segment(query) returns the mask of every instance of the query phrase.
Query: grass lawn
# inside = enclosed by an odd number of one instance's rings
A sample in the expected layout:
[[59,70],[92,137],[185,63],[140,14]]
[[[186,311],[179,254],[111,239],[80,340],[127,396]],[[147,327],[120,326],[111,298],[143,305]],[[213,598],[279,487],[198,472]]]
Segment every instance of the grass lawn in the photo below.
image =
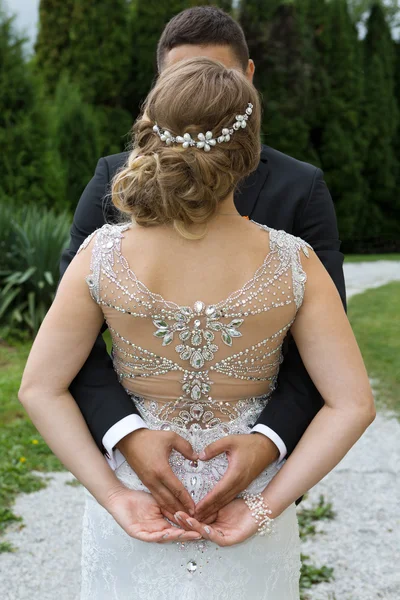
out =
[[[64,470],[63,466],[47,446],[29,419],[23,407],[17,398],[22,373],[30,348],[30,342],[11,346],[1,341],[0,348],[0,535],[9,523],[21,520],[10,510],[17,493],[35,491],[46,486],[45,482],[33,474],[31,470],[44,471],[53,471]],[[11,551],[9,544],[0,540],[0,551]]]
[[379,404],[400,412],[400,282],[394,282],[376,289],[370,290],[355,296],[349,300],[348,315],[359,344],[369,375],[378,381],[375,387],[379,393]]
[[345,263],[354,262],[369,262],[381,260],[395,260],[400,261],[400,254],[381,254],[359,255],[355,254],[353,255],[345,255]]
[[30,349],[31,343],[29,342],[16,345],[10,345],[1,340],[0,345],[0,421],[1,425],[8,423],[16,418],[23,418],[26,413],[21,405],[17,400],[16,395],[19,385],[21,379],[21,375]]
[[[12,511],[12,506],[17,493],[36,491],[46,486],[45,480],[36,476],[32,471],[48,472],[66,470],[62,464],[49,448],[30,420],[24,408],[17,398],[18,391],[23,371],[31,346],[31,342],[9,344],[3,341],[0,336],[0,537],[4,530],[9,524],[20,520]],[[10,545],[5,542],[0,539],[0,552],[12,551]],[[111,338],[107,330],[104,335],[109,352],[111,347]]]

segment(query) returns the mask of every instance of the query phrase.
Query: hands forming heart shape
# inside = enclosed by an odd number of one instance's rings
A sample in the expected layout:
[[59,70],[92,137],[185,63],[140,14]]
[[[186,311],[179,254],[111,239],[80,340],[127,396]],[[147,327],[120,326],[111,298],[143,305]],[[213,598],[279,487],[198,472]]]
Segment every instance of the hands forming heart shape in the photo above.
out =
[[[261,433],[226,436],[207,446],[199,456],[195,453],[189,442],[174,432],[140,429],[125,437],[118,445],[131,467],[151,493],[129,490],[123,486],[111,496],[105,507],[129,535],[143,541],[163,543],[175,541],[185,541],[203,538],[211,540],[221,546],[238,544],[256,533],[257,525],[244,501],[236,497],[277,457],[277,447]],[[209,460],[225,451],[228,461],[228,468],[224,476],[206,496],[196,505],[187,490],[173,472],[169,463],[169,457],[173,448],[189,460]]]

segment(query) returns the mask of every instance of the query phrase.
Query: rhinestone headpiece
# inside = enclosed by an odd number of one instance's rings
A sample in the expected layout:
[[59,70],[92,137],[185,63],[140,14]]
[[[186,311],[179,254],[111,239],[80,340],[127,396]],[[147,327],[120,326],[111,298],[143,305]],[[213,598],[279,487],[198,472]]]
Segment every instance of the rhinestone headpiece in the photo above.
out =
[[193,139],[189,133],[185,133],[183,136],[178,136],[174,137],[169,131],[161,129],[157,124],[154,125],[153,130],[160,138],[164,142],[168,145],[175,143],[178,144],[182,144],[182,148],[195,147],[203,150],[208,153],[213,145],[214,147],[216,144],[230,141],[232,135],[236,131],[247,126],[247,121],[253,110],[253,104],[249,103],[244,113],[246,114],[236,116],[236,120],[230,128],[223,128],[220,136],[215,139],[211,131],[207,131],[206,133],[199,133],[197,136],[197,141]]

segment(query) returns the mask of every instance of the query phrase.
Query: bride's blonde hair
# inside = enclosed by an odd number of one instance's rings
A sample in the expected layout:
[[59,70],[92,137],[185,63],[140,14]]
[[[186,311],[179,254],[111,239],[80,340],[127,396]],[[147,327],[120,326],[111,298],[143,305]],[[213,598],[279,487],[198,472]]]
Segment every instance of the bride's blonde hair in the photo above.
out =
[[[112,183],[112,201],[121,212],[129,216],[138,224],[145,227],[172,223],[179,233],[189,239],[201,238],[205,233],[195,235],[186,229],[192,224],[206,224],[217,212],[219,203],[235,189],[240,180],[255,170],[259,162],[260,152],[260,130],[261,110],[258,92],[239,70],[226,68],[222,63],[206,58],[195,58],[178,62],[162,72],[143,105],[143,111],[133,127],[133,146],[126,164],[114,177]],[[244,114],[249,102],[253,105],[253,111],[247,122],[247,127],[234,132],[229,142],[218,143],[208,152],[196,147],[183,148],[181,144],[168,145],[152,130],[156,122],[161,130],[168,130],[174,137],[188,132],[196,140],[198,133],[211,131],[216,139],[224,128],[230,128],[236,120],[236,115]]]

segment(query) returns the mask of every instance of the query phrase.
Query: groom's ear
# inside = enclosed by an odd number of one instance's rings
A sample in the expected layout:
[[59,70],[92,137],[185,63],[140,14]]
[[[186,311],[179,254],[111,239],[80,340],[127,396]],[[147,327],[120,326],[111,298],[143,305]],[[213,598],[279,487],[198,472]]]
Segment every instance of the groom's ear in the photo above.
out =
[[247,79],[252,83],[253,83],[253,81],[255,70],[255,64],[253,60],[251,59],[249,59],[247,68],[245,74]]

